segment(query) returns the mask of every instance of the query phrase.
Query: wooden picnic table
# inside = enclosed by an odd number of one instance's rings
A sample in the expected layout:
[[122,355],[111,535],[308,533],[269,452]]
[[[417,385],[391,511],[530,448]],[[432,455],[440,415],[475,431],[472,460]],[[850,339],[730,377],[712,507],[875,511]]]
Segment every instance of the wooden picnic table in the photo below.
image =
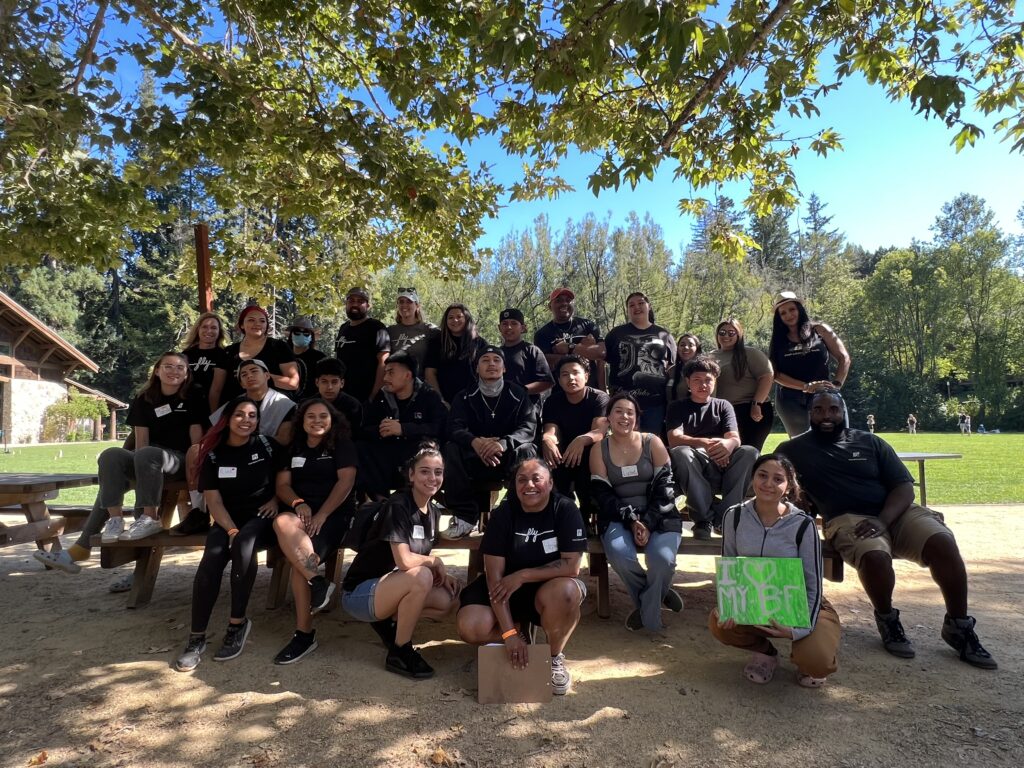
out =
[[23,513],[26,520],[25,524],[9,525],[0,522],[0,547],[34,541],[41,550],[59,551],[60,547],[59,535],[67,530],[70,522],[81,523],[80,518],[71,519],[64,516],[51,516],[47,502],[56,498],[61,490],[99,484],[97,474],[48,474],[26,473],[0,473],[0,507],[7,513]]
[[897,455],[900,460],[907,463],[917,462],[918,466],[918,481],[916,484],[920,489],[920,502],[921,506],[927,506],[926,477],[926,462],[930,460],[953,459],[961,459],[963,454],[953,453],[904,452],[897,452]]

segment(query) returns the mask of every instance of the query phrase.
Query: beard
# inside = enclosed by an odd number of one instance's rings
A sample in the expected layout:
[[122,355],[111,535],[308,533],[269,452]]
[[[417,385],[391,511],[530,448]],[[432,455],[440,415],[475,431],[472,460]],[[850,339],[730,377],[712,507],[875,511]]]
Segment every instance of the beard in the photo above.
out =
[[833,425],[833,429],[828,431],[822,430],[822,424],[815,424],[811,423],[810,428],[812,432],[818,440],[828,443],[835,443],[841,438],[845,431],[844,425],[841,423]]
[[362,320],[367,316],[367,312],[358,307],[354,307],[346,309],[346,316],[351,320]]

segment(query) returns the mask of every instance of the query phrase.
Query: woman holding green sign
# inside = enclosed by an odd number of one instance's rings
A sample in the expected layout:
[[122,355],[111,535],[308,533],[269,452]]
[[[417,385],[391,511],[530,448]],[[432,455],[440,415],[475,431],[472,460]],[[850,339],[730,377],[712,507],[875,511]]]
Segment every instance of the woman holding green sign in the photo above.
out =
[[786,627],[773,620],[770,624],[755,625],[739,624],[732,618],[721,621],[717,607],[710,615],[709,627],[713,635],[724,644],[752,651],[752,656],[742,673],[751,682],[765,684],[772,680],[779,661],[772,638],[792,638],[791,660],[798,668],[798,684],[815,689],[824,685],[827,677],[838,669],[837,654],[840,638],[840,621],[834,609],[822,596],[822,561],[820,541],[812,518],[789,501],[798,497],[799,489],[793,465],[781,454],[766,454],[755,462],[752,472],[752,482],[755,498],[729,509],[723,519],[723,557],[801,558],[803,566],[809,621],[806,627]]

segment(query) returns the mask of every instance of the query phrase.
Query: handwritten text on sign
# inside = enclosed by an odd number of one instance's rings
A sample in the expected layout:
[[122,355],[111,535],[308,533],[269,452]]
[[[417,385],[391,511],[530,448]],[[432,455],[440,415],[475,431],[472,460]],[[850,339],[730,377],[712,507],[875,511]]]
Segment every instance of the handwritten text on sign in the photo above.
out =
[[721,621],[731,618],[740,625],[767,625],[773,620],[784,626],[804,628],[810,624],[802,560],[797,558],[741,557],[719,557],[717,561],[717,599]]

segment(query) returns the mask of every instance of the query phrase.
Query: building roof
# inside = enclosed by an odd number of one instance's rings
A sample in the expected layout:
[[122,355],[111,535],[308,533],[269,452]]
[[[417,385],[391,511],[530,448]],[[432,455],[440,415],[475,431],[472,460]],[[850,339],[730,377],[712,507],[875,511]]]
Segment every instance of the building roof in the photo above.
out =
[[0,316],[9,321],[13,320],[16,327],[24,333],[19,343],[30,336],[53,350],[52,355],[76,367],[82,367],[92,372],[98,372],[99,366],[70,343],[4,292],[0,290]]
[[76,381],[69,378],[64,378],[65,383],[74,387],[84,393],[104,400],[111,405],[112,408],[116,410],[125,409],[129,407],[127,403],[121,401],[103,392]]

